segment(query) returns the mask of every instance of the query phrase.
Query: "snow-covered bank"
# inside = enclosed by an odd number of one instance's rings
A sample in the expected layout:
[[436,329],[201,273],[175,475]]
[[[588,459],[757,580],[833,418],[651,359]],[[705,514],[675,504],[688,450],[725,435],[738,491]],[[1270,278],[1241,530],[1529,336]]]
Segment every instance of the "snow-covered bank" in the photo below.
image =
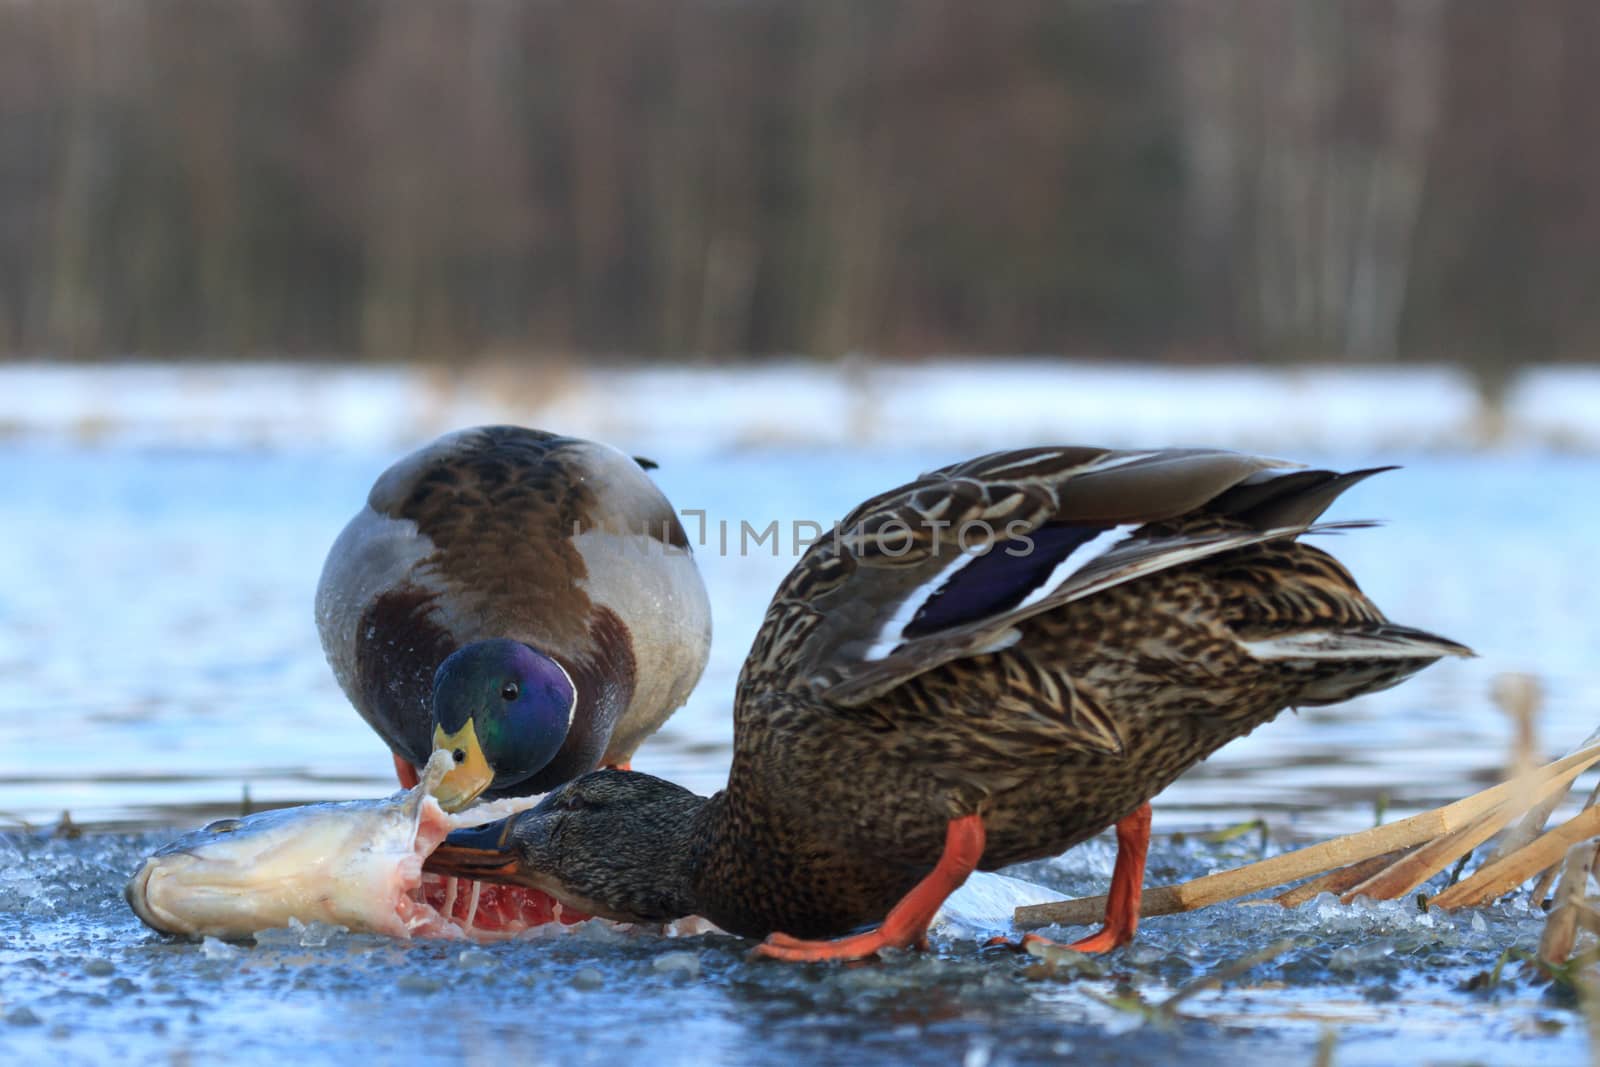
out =
[[456,374],[418,368],[259,364],[74,366],[47,364],[0,365],[0,436],[188,446],[400,446],[456,426],[493,421],[523,422],[637,446],[719,449],[739,445],[868,445],[976,449],[1045,441],[1081,441],[1108,444],[1201,443],[1270,450],[1458,449],[1500,447],[1600,451],[1600,366],[1533,368],[1514,382],[1501,412],[1485,413],[1470,376],[1451,367],[1266,369],[1255,367],[1178,368],[1036,360],[902,364],[865,363],[531,370],[501,367]]

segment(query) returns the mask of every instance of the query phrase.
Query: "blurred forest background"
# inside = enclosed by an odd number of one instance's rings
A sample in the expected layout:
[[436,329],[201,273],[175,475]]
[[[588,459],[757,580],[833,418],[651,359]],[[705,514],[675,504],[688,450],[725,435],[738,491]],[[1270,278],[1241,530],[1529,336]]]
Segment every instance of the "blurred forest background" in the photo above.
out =
[[338,0],[0,0],[0,354],[14,358],[630,358],[1047,353],[1184,361],[1447,360],[1468,364],[1491,386],[1519,363],[1593,358],[1600,330],[1600,4],[1590,0],[1210,0],[969,3],[964,0]]

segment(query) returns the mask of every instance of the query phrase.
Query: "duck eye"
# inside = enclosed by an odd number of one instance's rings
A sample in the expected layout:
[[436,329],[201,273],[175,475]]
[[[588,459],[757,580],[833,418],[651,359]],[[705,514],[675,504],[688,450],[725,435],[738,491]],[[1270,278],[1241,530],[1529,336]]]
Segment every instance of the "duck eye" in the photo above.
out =
[[517,699],[519,695],[520,691],[516,682],[506,682],[501,691],[501,695],[504,700],[509,702]]
[[452,757],[455,763],[460,764],[465,762],[466,754],[463,749],[458,748],[453,751]]

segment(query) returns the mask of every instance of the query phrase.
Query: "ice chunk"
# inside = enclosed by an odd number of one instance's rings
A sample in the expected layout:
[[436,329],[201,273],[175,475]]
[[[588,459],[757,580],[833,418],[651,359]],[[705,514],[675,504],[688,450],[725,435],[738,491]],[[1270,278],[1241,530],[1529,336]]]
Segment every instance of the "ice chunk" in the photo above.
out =
[[214,937],[208,936],[203,939],[201,947],[202,955],[207,959],[227,959],[239,956],[242,951],[238,948]]
[[962,1062],[962,1067],[989,1067],[992,1058],[993,1048],[993,1042],[986,1038],[980,1038],[971,1042],[965,1052]]
[[1375,941],[1342,946],[1334,950],[1328,958],[1328,967],[1335,971],[1362,971],[1372,964],[1393,954],[1395,950],[1394,942],[1386,940]]
[[687,981],[699,977],[701,967],[700,959],[697,953],[686,951],[676,951],[663,954],[652,963],[652,969],[656,972],[678,977]]
[[947,899],[936,916],[931,931],[937,937],[948,939],[980,939],[1011,932],[1013,915],[1017,907],[1063,900],[1064,894],[1036,884],[1006,875],[980,871],[973,873],[959,889]]
[[326,946],[334,937],[347,933],[346,927],[314,920],[306,923],[291,915],[286,926],[259,931],[252,936],[256,944],[264,947],[285,948],[318,948]]

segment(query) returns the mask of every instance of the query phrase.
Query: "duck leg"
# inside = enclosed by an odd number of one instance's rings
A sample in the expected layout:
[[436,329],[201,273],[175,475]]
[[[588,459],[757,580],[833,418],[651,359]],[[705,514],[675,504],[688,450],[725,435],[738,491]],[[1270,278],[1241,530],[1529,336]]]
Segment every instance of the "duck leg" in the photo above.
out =
[[934,869],[897,903],[877,930],[836,940],[806,940],[775,932],[754,949],[754,954],[789,961],[851,960],[868,958],[883,948],[927,948],[927,931],[940,906],[966,880],[981,859],[985,843],[985,830],[981,815],[972,814],[948,822],[944,849]]
[[1133,939],[1138,923],[1143,882],[1150,837],[1151,819],[1151,804],[1147,801],[1116,824],[1117,853],[1107,905],[1105,924],[1099,933],[1073,943],[1068,947],[1084,953],[1100,953],[1128,943]]
[[[1151,805],[1146,802],[1116,823],[1117,855],[1106,907],[1105,923],[1101,931],[1066,946],[1076,951],[1086,953],[1102,953],[1132,941],[1137,929],[1151,825]],[[1026,947],[1029,943],[1054,944],[1050,939],[1031,933],[1025,935],[1017,947]],[[989,945],[1010,943],[1002,937],[991,940]]]

